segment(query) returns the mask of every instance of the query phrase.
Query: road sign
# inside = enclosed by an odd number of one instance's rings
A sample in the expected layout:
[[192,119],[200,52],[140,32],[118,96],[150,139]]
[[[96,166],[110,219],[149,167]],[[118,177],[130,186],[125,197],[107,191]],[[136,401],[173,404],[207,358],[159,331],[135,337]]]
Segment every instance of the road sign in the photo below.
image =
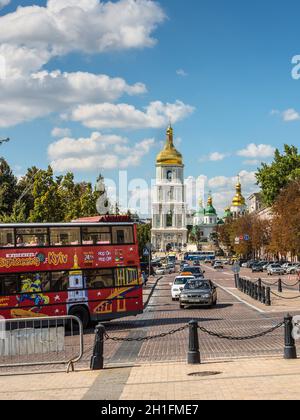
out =
[[241,268],[239,264],[237,263],[236,263],[232,266],[232,270],[234,274],[239,274],[241,270]]
[[240,244],[240,238],[238,237],[235,238],[235,243],[236,245]]
[[250,240],[250,236],[248,235],[244,235],[244,239],[245,241],[249,241]]
[[148,249],[146,247],[143,252],[143,255],[146,257],[150,255],[150,253]]

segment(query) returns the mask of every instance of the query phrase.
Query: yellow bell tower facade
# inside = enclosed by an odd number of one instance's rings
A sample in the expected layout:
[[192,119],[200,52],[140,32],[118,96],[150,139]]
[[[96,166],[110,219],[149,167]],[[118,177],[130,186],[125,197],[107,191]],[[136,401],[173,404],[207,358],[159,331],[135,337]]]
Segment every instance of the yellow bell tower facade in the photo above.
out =
[[173,132],[171,124],[167,130],[166,142],[164,148],[158,155],[156,161],[156,184],[153,191],[152,212],[152,245],[158,251],[165,251],[169,249],[178,250],[183,250],[184,246],[187,242],[187,238],[186,215],[187,211],[184,180],[184,167],[182,155],[176,149],[174,145]]

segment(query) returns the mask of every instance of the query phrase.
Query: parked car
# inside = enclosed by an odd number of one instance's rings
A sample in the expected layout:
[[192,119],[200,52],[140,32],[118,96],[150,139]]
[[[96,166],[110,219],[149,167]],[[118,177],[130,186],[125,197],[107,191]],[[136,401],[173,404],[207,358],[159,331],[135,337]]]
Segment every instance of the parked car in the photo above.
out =
[[280,264],[272,264],[268,267],[267,271],[268,275],[283,275],[285,274],[285,270],[282,268]]
[[215,285],[209,280],[202,280],[192,279],[187,281],[181,293],[179,298],[180,304],[180,308],[183,309],[187,306],[196,305],[207,305],[212,307],[217,304],[217,290]]
[[252,273],[259,272],[263,272],[263,264],[261,263],[257,263],[259,264],[254,264],[252,267]]
[[290,267],[286,269],[286,273],[289,274],[295,274],[299,273],[300,269],[300,264],[295,264]]
[[179,300],[179,298],[181,293],[184,288],[185,284],[190,280],[194,280],[195,278],[192,276],[178,276],[174,279],[174,283],[170,283],[171,289],[172,301]]
[[166,273],[166,272],[165,268],[161,267],[160,267],[156,269],[155,272],[156,275],[165,275]]
[[215,261],[214,268],[215,269],[223,269],[224,267],[223,262],[221,261]]

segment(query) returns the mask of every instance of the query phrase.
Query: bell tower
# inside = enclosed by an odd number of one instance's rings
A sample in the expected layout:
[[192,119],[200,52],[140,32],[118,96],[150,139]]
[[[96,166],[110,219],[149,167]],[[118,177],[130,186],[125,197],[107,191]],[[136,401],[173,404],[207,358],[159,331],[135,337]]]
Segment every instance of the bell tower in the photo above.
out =
[[186,204],[184,180],[184,168],[182,155],[176,149],[174,145],[173,130],[171,124],[167,130],[166,142],[164,148],[158,155],[156,161],[156,185],[153,192],[152,215],[152,244],[157,251],[165,251],[170,247],[174,250],[182,250],[187,241],[186,214]]

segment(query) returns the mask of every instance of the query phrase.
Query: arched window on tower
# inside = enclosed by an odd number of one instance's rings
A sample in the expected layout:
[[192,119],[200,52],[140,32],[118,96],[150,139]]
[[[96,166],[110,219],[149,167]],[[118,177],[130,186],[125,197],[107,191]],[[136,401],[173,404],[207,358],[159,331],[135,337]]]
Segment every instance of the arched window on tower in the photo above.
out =
[[167,224],[166,222],[167,227],[172,227],[173,225],[173,212],[171,211],[170,210],[167,214]]
[[173,172],[169,170],[167,173],[167,179],[168,181],[172,181],[173,177]]

